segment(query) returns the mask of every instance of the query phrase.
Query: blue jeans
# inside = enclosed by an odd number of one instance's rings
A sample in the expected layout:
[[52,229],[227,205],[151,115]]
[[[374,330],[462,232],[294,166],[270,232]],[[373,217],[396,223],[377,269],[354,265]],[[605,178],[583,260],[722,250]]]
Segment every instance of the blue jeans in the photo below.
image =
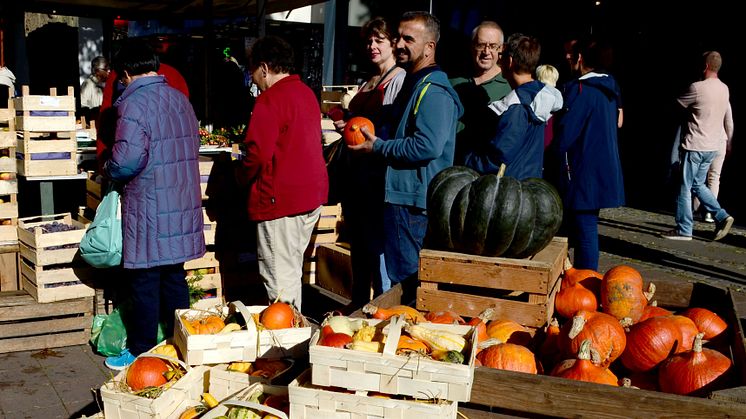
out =
[[706,178],[709,167],[717,155],[717,151],[693,151],[683,150],[681,154],[682,181],[677,201],[676,221],[678,234],[685,236],[692,236],[693,224],[692,201],[692,194],[699,199],[701,206],[708,212],[714,214],[715,221],[720,222],[728,217],[728,213],[722,208],[706,184]]
[[387,272],[392,286],[409,279],[416,279],[419,267],[419,253],[422,247],[425,234],[427,230],[428,219],[425,210],[414,207],[386,203],[384,207],[384,227],[385,231],[384,254]]
[[157,344],[157,330],[159,320],[164,323],[164,331],[167,336],[172,336],[174,328],[174,310],[189,308],[189,295],[183,264],[174,264],[142,269],[125,269],[130,278],[132,305],[132,314],[127,327],[127,336],[129,351],[136,356],[147,351]]
[[577,269],[590,269],[596,271],[598,270],[599,253],[598,236],[598,223],[599,209],[594,210],[569,210],[568,214],[570,218],[570,244],[574,249],[574,256],[573,267]]

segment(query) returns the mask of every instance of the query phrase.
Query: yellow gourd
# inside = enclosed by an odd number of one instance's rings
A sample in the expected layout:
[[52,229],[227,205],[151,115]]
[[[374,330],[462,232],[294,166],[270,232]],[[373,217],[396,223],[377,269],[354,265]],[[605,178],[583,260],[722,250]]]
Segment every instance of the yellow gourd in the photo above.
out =
[[353,342],[355,341],[372,342],[376,332],[376,328],[367,324],[364,320],[361,327],[353,334]]
[[227,369],[228,371],[232,371],[244,373],[248,373],[251,368],[252,364],[249,362],[233,362],[228,365]]
[[463,336],[453,333],[441,330],[430,329],[417,325],[411,325],[407,324],[405,327],[405,331],[412,337],[423,341],[434,351],[455,351],[462,352],[466,344],[466,340]]
[[164,344],[166,345],[161,345],[154,348],[149,352],[161,355],[176,359],[179,359],[178,354],[176,349],[173,345],[169,344]]
[[354,350],[379,353],[380,351],[381,353],[382,345],[380,342],[372,342],[357,340],[358,341],[353,341],[351,345],[350,344],[350,349]]

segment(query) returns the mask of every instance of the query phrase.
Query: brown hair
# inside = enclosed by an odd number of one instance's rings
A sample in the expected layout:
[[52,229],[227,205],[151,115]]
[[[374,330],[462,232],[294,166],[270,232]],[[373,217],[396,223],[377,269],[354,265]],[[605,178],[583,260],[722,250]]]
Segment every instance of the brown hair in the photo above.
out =
[[536,38],[518,33],[511,35],[506,42],[503,53],[508,55],[513,58],[514,71],[519,74],[534,74],[539,61],[541,50],[539,42]]
[[377,17],[372,19],[363,25],[361,29],[361,35],[364,40],[368,40],[370,37],[374,36],[384,38],[389,40],[393,46],[394,42],[395,34],[391,33],[390,26],[385,19],[380,17]]
[[438,44],[440,37],[440,23],[438,18],[430,13],[425,11],[408,11],[403,14],[399,22],[418,21],[423,23],[427,32],[431,36],[431,40]]

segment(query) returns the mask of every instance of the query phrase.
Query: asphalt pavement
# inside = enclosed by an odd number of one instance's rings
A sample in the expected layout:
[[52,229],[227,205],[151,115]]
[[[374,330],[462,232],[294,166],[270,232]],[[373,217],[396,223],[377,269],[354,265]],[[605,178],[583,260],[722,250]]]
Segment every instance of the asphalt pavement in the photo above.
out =
[[[601,254],[599,270],[604,271],[618,264],[627,264],[638,269],[646,279],[662,278],[693,282],[702,282],[746,291],[746,230],[739,226],[739,219],[728,236],[717,242],[712,240],[714,225],[701,222],[695,224],[694,239],[690,241],[677,241],[661,238],[659,234],[674,227],[673,215],[628,208],[602,211],[599,229]],[[95,414],[102,410],[95,392],[113,373],[103,365],[104,358],[94,353],[88,345],[44,350],[0,354],[0,418],[77,418]]]

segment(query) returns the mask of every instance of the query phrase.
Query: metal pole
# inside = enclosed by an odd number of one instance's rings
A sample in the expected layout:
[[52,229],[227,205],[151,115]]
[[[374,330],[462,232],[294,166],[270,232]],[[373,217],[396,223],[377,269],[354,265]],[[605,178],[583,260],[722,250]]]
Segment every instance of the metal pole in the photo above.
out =
[[267,0],[257,0],[257,15],[258,37],[262,37],[266,35],[266,8]]

